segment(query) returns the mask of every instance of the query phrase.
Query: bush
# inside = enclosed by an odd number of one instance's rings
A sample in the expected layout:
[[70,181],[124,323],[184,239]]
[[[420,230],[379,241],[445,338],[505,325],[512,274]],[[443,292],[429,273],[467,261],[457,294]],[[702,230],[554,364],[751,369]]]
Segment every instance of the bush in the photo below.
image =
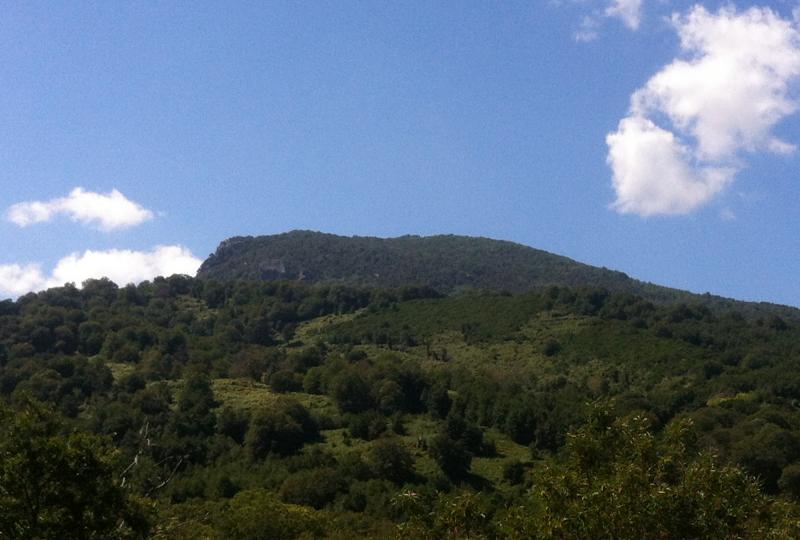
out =
[[345,490],[346,484],[343,479],[334,468],[322,468],[300,471],[288,477],[283,483],[280,489],[281,499],[286,502],[308,506],[319,509],[333,501],[338,493]]
[[366,460],[370,469],[376,477],[388,480],[400,484],[412,478],[414,473],[413,466],[413,459],[409,451],[400,441],[390,438],[387,438],[377,441],[367,454]]
[[303,390],[303,380],[301,376],[288,370],[281,370],[272,374],[269,379],[269,384],[272,390],[278,393],[294,392]]
[[387,420],[381,414],[374,411],[371,411],[359,414],[352,414],[347,416],[348,431],[352,437],[359,438],[363,440],[374,440],[387,431]]
[[800,499],[800,464],[793,464],[784,468],[778,483],[780,490],[784,493],[796,499]]
[[557,354],[561,351],[561,345],[556,339],[550,339],[545,342],[542,351],[544,355],[549,357],[553,356]]
[[221,538],[233,540],[294,539],[302,535],[323,536],[323,521],[317,513],[310,509],[284,504],[272,493],[262,489],[255,489],[240,492],[226,505],[221,508],[215,521]]
[[431,456],[437,463],[444,474],[451,479],[460,479],[465,477],[468,473],[470,469],[472,460],[472,454],[468,452],[462,443],[451,439],[445,434],[440,434],[433,438],[429,446],[429,452]]
[[277,400],[270,408],[263,409],[253,414],[245,439],[245,445],[251,458],[255,460],[262,459],[271,453],[286,455],[293,454],[302,447],[304,443],[317,439],[319,435],[318,427],[306,409],[296,401],[288,399]]
[[332,387],[331,394],[341,411],[345,413],[355,413],[362,412],[369,409],[373,406],[373,402],[370,392],[370,387],[361,375],[352,371],[347,371],[336,377],[332,383]]
[[524,480],[525,468],[524,464],[518,460],[512,460],[505,463],[503,467],[503,479],[512,485],[518,485]]
[[243,411],[233,409],[229,407],[224,407],[219,412],[217,418],[217,429],[218,433],[228,436],[239,444],[243,444],[248,430],[249,422],[249,417],[247,413]]

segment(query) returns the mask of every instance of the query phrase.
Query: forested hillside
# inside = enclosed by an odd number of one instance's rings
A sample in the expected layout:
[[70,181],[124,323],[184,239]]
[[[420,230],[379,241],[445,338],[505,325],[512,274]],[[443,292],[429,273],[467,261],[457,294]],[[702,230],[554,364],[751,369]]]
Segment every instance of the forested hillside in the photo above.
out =
[[738,312],[688,304],[658,305],[640,296],[598,288],[546,287],[518,293],[474,292],[447,296],[430,287],[377,288],[287,281],[216,281],[177,276],[120,288],[103,279],[0,302],[0,538],[531,538],[786,538],[800,535],[800,325],[776,314],[746,317]]
[[406,236],[396,238],[348,237],[309,231],[293,231],[279,235],[251,237],[235,237],[224,241],[199,269],[197,277],[221,281],[232,280],[282,279],[309,282],[323,282],[376,287],[400,287],[412,284],[430,286],[446,294],[471,290],[522,292],[545,286],[588,286],[601,287],[613,292],[633,293],[659,304],[682,302],[702,304],[714,310],[736,309],[746,315],[774,314],[800,319],[800,313],[797,309],[766,303],[741,302],[707,294],[701,295],[635,280],[621,272],[586,265],[564,257],[511,242],[484,238],[448,235],[424,237]]

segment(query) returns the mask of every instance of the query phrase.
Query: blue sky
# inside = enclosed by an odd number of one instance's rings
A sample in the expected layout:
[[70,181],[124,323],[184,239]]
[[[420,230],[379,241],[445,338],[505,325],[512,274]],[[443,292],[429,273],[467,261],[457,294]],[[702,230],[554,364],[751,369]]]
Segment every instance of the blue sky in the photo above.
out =
[[691,290],[800,306],[800,178],[800,121],[795,111],[800,70],[800,43],[794,2],[691,2],[660,0],[536,0],[532,2],[489,2],[13,3],[3,7],[0,30],[0,297],[105,273],[118,281],[138,281],[158,273],[189,270],[229,236],[269,234],[302,228],[347,235],[468,234],[512,240],[657,283]]

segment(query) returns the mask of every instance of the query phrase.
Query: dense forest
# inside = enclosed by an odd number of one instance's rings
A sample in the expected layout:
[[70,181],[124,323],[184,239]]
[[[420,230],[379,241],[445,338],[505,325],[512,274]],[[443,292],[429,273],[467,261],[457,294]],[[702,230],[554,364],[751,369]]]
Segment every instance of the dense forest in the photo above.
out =
[[282,279],[316,283],[321,282],[387,288],[395,288],[415,284],[431,286],[446,294],[471,290],[520,293],[537,287],[556,286],[576,287],[585,286],[601,287],[612,292],[632,293],[659,304],[679,302],[701,304],[715,310],[735,309],[741,312],[762,315],[775,313],[800,320],[800,311],[794,308],[766,303],[742,302],[708,294],[698,294],[639,281],[621,272],[580,263],[569,258],[512,242],[479,237],[444,235],[424,237],[410,235],[395,238],[347,237],[311,231],[298,230],[276,235],[249,237],[234,237],[222,242],[199,269],[198,277],[217,281],[240,280]]
[[784,538],[800,536],[800,326],[782,312],[712,308],[703,303],[655,302],[643,296],[601,288],[552,286],[519,292],[464,292],[446,295],[428,285],[388,288],[289,281],[221,281],[174,276],[122,287],[103,279],[0,301],[0,539],[88,538],[229,539],[318,538]]

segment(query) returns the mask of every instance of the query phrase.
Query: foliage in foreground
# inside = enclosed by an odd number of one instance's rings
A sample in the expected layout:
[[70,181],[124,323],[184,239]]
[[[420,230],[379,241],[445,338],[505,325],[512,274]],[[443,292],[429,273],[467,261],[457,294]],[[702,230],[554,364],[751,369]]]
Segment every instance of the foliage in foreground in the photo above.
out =
[[670,425],[661,436],[654,436],[645,417],[635,416],[615,420],[604,409],[598,408],[589,423],[570,435],[562,459],[545,465],[534,477],[533,485],[524,504],[500,508],[484,495],[468,491],[428,498],[413,492],[403,493],[394,500],[410,517],[399,526],[399,537],[428,539],[461,538],[612,539],[618,540],[669,539],[796,538],[800,533],[800,523],[796,509],[762,495],[758,482],[737,467],[720,465],[711,455],[698,453],[694,431],[688,423],[679,421]]
[[0,406],[0,538],[19,539],[116,539],[141,537],[147,532],[147,516],[141,504],[129,496],[114,475],[114,450],[106,441],[86,433],[64,432],[64,426],[54,414],[39,404],[28,402],[23,408],[15,411]]
[[535,536],[543,538],[639,538],[762,538],[772,535],[778,537],[789,528],[796,534],[800,531],[798,522],[784,522],[772,513],[771,503],[761,491],[757,480],[736,467],[720,465],[712,455],[698,452],[695,433],[688,422],[676,421],[670,424],[660,437],[654,436],[645,417],[637,416],[614,420],[605,410],[597,410],[588,424],[569,436],[563,463],[546,466],[536,480],[531,503],[532,516],[522,521],[534,525]]

